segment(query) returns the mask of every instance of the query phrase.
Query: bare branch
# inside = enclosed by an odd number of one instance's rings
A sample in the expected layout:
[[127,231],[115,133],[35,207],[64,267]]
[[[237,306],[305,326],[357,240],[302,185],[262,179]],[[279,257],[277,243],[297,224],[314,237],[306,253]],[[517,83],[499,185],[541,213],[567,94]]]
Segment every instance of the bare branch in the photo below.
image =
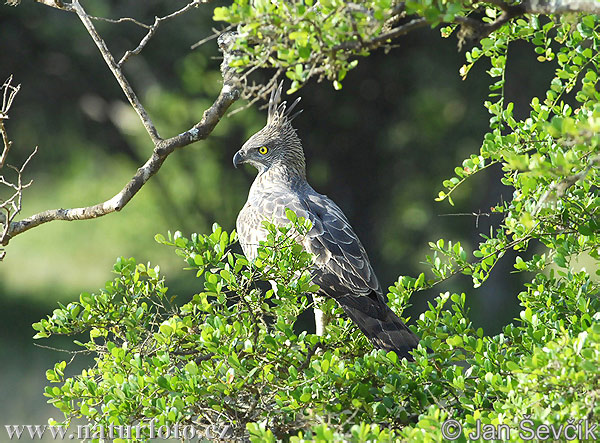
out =
[[148,25],[141,22],[133,18],[128,17],[124,17],[117,19],[113,19],[102,17],[94,16],[90,16],[91,19],[99,21],[104,21],[109,23],[116,24],[127,22],[133,23],[136,25],[145,29],[149,29],[153,26],[152,25]]
[[197,42],[193,44],[193,45],[189,48],[193,50],[197,48],[210,40],[218,38],[222,33],[228,32],[232,30],[237,27],[234,25],[229,25],[223,29],[219,30],[212,28],[213,33]]
[[138,55],[143,49],[155,33],[160,23],[158,17],[155,17],[155,23],[149,27],[147,34],[143,38],[135,49],[126,51],[122,58],[119,60],[118,65],[120,68],[132,55]]
[[12,74],[5,82],[2,87],[2,103],[0,109],[0,120],[8,119],[8,113],[16,95],[20,89],[20,85],[14,86],[12,84]]
[[35,227],[54,220],[70,221],[97,218],[122,209],[152,176],[156,174],[168,156],[178,148],[206,138],[212,131],[231,105],[239,98],[241,91],[240,83],[233,70],[229,66],[231,55],[229,51],[235,39],[234,33],[223,34],[219,39],[219,47],[224,55],[224,60],[221,66],[224,82],[221,92],[211,107],[205,111],[201,120],[188,131],[166,140],[158,140],[151,156],[144,165],[139,168],[133,177],[122,190],[110,199],[98,204],[86,207],[69,209],[55,209],[42,212],[20,221],[10,223],[5,236],[0,239],[2,245],[6,245],[13,237]]
[[14,86],[11,84],[12,80],[12,74],[5,82],[2,87],[2,101],[0,109],[0,133],[2,138],[3,146],[2,152],[0,155],[0,171],[4,166],[5,162],[11,147],[12,143],[8,138],[8,135],[4,126],[4,120],[8,119],[8,113],[15,97],[20,88],[20,85]]
[[[222,34],[218,39],[219,48],[223,54],[223,61],[221,68],[223,79],[223,87],[215,102],[204,113],[201,120],[188,131],[165,140],[159,136],[152,121],[142,105],[101,37],[92,23],[93,17],[87,14],[78,0],[74,0],[69,4],[64,4],[59,0],[37,0],[39,3],[62,10],[76,13],[98,48],[101,54],[132,106],[139,116],[154,144],[154,149],[149,159],[140,167],[132,178],[121,191],[108,200],[88,207],[48,210],[19,221],[12,221],[20,210],[22,190],[32,183],[22,184],[23,171],[37,150],[37,147],[17,172],[17,183],[12,183],[0,176],[0,184],[7,185],[16,191],[7,201],[0,201],[0,245],[5,246],[15,236],[35,227],[54,220],[70,221],[96,218],[122,209],[155,173],[156,174],[168,156],[178,148],[206,138],[212,131],[231,105],[240,97],[242,87],[234,69],[229,66],[233,55],[231,49],[236,38],[236,34],[232,32]],[[168,15],[161,18],[157,18],[140,44],[130,55],[140,52],[154,33],[161,22],[178,16],[210,0],[192,0],[187,5]],[[2,122],[19,87],[12,87],[9,79],[3,87],[3,104],[0,122],[0,130],[5,147],[1,158],[5,158],[10,145]],[[130,18],[122,18],[114,22],[132,21],[139,26],[147,27],[142,23]],[[0,259],[6,254],[0,248]],[[123,62],[128,58],[124,57]]]
[[78,0],[73,0],[71,4],[72,9],[77,14],[98,48],[106,63],[118,82],[130,103],[140,118],[149,135],[155,144],[161,140],[159,135],[152,121],[123,74],[119,66],[115,61],[112,55],[108,49],[104,41],[100,36],[94,26],[89,15],[85,11]]
[[[0,172],[6,166],[16,172],[16,178],[12,180],[7,179],[4,175],[0,175],[0,185],[9,188],[11,195],[5,200],[0,200],[0,245],[5,245],[9,236],[10,226],[15,217],[20,213],[22,205],[22,196],[23,190],[31,185],[31,181],[24,184],[22,178],[25,169],[33,157],[37,152],[37,146],[25,161],[19,169],[5,163],[12,144],[10,140],[5,126],[3,121],[8,119],[8,113],[20,86],[12,86],[12,76],[10,76],[2,86],[0,93],[2,97],[0,112],[0,133],[3,144],[3,148],[0,157]],[[6,252],[0,247],[0,262],[5,257]]]
[[138,55],[143,49],[155,33],[159,25],[163,22],[179,16],[187,12],[193,8],[197,8],[200,4],[209,2],[211,0],[192,0],[190,3],[176,11],[166,16],[160,17],[156,17],[152,26],[146,26],[148,30],[147,34],[142,39],[137,47],[133,50],[126,52],[118,63],[119,68],[133,55]]
[[125,52],[119,61],[118,66],[122,67],[125,62],[133,55],[138,55],[154,35],[160,23],[158,17],[155,17],[153,25],[148,28],[148,32],[140,42],[140,44],[134,49],[130,51]]

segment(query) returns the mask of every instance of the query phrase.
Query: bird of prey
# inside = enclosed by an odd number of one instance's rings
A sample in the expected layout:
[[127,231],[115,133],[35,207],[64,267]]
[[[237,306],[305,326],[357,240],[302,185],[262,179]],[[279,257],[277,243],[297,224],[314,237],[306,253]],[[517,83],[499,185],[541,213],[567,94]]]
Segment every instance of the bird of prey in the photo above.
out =
[[377,348],[395,351],[399,357],[412,358],[409,351],[417,346],[419,339],[386,304],[387,300],[375,275],[365,250],[341,209],[327,196],[318,193],[306,182],[305,159],[302,144],[290,121],[298,114],[290,115],[300,99],[286,109],[286,102],[280,103],[282,84],[273,92],[270,99],[266,126],[251,137],[234,156],[233,163],[236,167],[246,162],[257,168],[258,174],[251,187],[247,201],[237,218],[237,230],[241,246],[246,257],[251,261],[256,257],[259,241],[266,240],[267,232],[261,223],[267,219],[276,225],[287,225],[286,208],[293,210],[299,217],[304,217],[312,222],[312,228],[301,241],[305,249],[315,256],[315,264],[312,274],[313,282],[320,286],[319,294],[335,299],[345,312]]

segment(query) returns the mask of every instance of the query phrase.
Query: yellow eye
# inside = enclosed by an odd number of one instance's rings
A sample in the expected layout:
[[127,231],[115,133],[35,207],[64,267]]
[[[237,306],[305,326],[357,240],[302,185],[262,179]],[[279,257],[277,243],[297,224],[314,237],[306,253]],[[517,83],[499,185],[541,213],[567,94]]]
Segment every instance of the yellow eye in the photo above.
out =
[[268,150],[269,149],[265,146],[261,146],[258,150],[260,154],[264,155],[267,154]]

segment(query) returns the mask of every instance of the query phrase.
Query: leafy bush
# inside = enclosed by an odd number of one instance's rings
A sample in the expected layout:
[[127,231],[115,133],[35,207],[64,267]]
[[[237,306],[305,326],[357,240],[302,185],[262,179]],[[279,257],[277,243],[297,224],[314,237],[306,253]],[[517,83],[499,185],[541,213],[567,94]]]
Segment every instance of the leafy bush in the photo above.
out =
[[[485,423],[513,423],[529,414],[536,421],[565,423],[568,417],[597,417],[599,337],[598,308],[598,300],[580,290],[591,285],[584,272],[554,279],[563,283],[561,306],[553,307],[549,277],[538,274],[538,282],[520,295],[524,307],[519,324],[505,326],[503,333],[490,338],[472,327],[465,305],[465,294],[440,294],[416,323],[423,344],[415,352],[415,363],[399,360],[395,354],[373,349],[350,322],[338,316],[323,338],[293,329],[297,314],[310,306],[306,293],[315,292],[308,271],[312,258],[294,241],[297,232],[304,233],[311,224],[301,219],[282,229],[269,225],[270,236],[253,265],[229,248],[237,237],[215,225],[210,235],[156,237],[159,242],[174,247],[198,277],[204,277],[204,290],[179,307],[171,302],[158,269],[121,258],[114,266],[117,277],[97,294],[82,294],[79,301],[60,307],[49,318],[34,325],[38,338],[86,333],[87,341],[75,342],[94,355],[97,364],[71,377],[65,375],[67,363],[62,361],[46,373],[51,385],[45,395],[65,414],[65,423],[78,416],[105,426],[155,422],[156,426],[191,425],[205,433],[226,429],[229,436],[242,437],[247,432],[257,442],[298,434],[291,441],[376,440],[442,438],[441,423],[447,417],[464,420],[464,431],[473,431],[477,419]],[[255,286],[259,280],[276,281],[277,293]],[[405,290],[406,277],[391,288],[390,298]]]

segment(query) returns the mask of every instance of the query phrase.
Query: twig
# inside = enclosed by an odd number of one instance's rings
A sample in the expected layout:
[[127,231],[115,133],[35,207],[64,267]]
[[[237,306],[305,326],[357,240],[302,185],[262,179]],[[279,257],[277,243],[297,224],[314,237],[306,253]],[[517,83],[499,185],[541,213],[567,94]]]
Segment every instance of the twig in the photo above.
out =
[[102,17],[94,16],[90,16],[91,19],[99,21],[104,21],[110,23],[117,24],[126,22],[130,22],[135,24],[140,27],[147,29],[151,29],[151,25],[148,25],[141,22],[133,18],[128,17],[124,17],[117,19],[113,19]]
[[192,0],[190,3],[176,11],[166,16],[160,17],[155,17],[154,23],[150,26],[145,26],[148,30],[147,34],[142,39],[136,48],[125,53],[118,63],[119,68],[132,56],[139,54],[143,49],[155,33],[161,23],[183,14],[193,8],[197,8],[202,3],[206,3],[211,0]]
[[258,85],[246,86],[244,89],[245,98],[253,97],[248,100],[246,104],[229,112],[228,117],[249,108],[262,98],[268,101],[268,99],[273,89],[277,87],[280,77],[283,72],[283,68],[279,68],[275,74],[271,78],[266,85]]
[[19,91],[21,85],[14,86],[11,84],[13,76],[11,75],[4,83],[2,87],[2,101],[0,109],[0,133],[2,137],[3,145],[2,153],[0,155],[0,170],[4,167],[5,162],[11,147],[12,143],[9,139],[3,121],[9,118],[8,113],[16,95]]
[[[0,175],[0,184],[13,190],[12,194],[7,200],[0,200],[0,246],[8,236],[11,221],[21,212],[23,190],[31,185],[31,181],[25,184],[23,183],[22,176],[25,169],[33,157],[37,152],[37,146],[33,151],[19,169],[5,163],[12,144],[3,121],[9,118],[8,114],[15,97],[19,90],[19,85],[15,86],[11,85],[12,79],[11,75],[2,86],[2,100],[0,110],[0,132],[3,145],[2,153],[0,155],[0,171],[6,166],[16,172],[16,182],[7,180],[4,175]],[[1,262],[7,253],[0,247],[0,260]]]
[[134,55],[138,55],[143,49],[155,33],[160,23],[159,18],[155,16],[155,21],[153,25],[150,26],[148,31],[146,35],[142,39],[138,45],[135,49],[126,51],[125,53],[119,61],[117,66],[121,67],[130,57]]
[[0,170],[4,167],[5,162],[11,147],[13,143],[9,139],[2,119],[0,119],[0,133],[2,137],[3,145],[3,149],[0,155]]
[[427,19],[420,17],[412,20],[370,40],[364,41],[354,40],[341,43],[333,47],[333,51],[364,49],[375,49],[402,35],[404,35],[414,30],[428,25]]
[[214,33],[200,40],[192,45],[191,45],[190,49],[193,50],[197,48],[210,40],[218,38],[218,36],[224,32],[226,32],[230,31],[234,29],[234,25],[230,25],[220,31],[212,27],[212,32]]
[[118,82],[130,103],[140,118],[149,135],[155,144],[160,141],[160,137],[152,121],[123,74],[119,66],[115,61],[112,55],[108,49],[104,41],[100,36],[94,26],[89,15],[85,11],[78,0],[72,0],[71,6],[80,19],[97,46],[106,63]]
[[311,360],[315,353],[317,349],[318,349],[324,346],[323,345],[320,341],[317,341],[312,347],[308,349],[306,357],[304,361],[301,365],[296,368],[299,371],[306,369],[309,365]]
[[455,216],[471,216],[476,217],[476,222],[475,227],[478,228],[479,220],[482,217],[489,217],[493,215],[503,215],[499,213],[483,213],[479,209],[478,212],[464,213],[439,214],[438,216],[442,217]]
[[8,119],[8,112],[13,102],[16,95],[20,89],[20,85],[15,86],[11,85],[13,77],[12,74],[4,83],[2,87],[2,104],[0,108],[0,120]]

